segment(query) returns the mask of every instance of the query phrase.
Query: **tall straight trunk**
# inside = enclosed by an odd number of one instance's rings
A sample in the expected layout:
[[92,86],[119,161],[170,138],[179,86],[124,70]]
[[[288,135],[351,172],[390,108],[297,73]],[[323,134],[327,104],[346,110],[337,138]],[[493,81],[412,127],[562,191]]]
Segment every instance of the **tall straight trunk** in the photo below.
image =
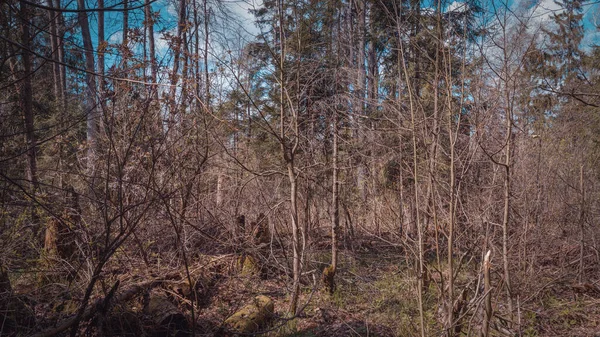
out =
[[85,109],[87,124],[88,159],[88,168],[93,169],[95,153],[97,149],[97,139],[99,118],[96,103],[96,80],[94,75],[95,71],[94,51],[91,36],[85,3],[85,0],[77,0],[77,4],[80,11],[78,14],[78,19],[81,29],[84,48],[84,53],[86,73],[86,82],[87,86],[86,90]]
[[[451,69],[448,69],[446,81],[448,84],[447,91],[448,107],[448,132],[450,152],[450,165],[449,190],[450,194],[449,207],[448,238],[447,256],[448,270],[448,323],[447,330],[448,336],[454,335],[454,330],[453,326],[454,322],[454,270],[453,255],[454,237],[456,217],[456,194],[455,149],[456,139],[460,125],[456,125],[456,134],[453,134],[453,117],[451,103],[452,96],[451,79],[450,80]],[[445,66],[450,68],[450,63]]]
[[580,232],[580,251],[579,272],[578,278],[580,283],[582,283],[585,276],[584,269],[584,260],[585,238],[585,204],[586,200],[585,197],[584,174],[584,166],[585,165],[581,164],[580,169],[579,179],[580,197],[580,212],[579,216]]
[[[59,125],[63,125],[62,114],[64,113],[64,109],[62,105],[63,101],[63,94],[61,72],[61,66],[59,56],[58,28],[57,11],[53,10],[54,4],[52,0],[46,0],[46,6],[52,10],[48,10],[49,28],[50,35],[49,39],[52,53],[51,56],[53,70],[54,100],[55,107],[57,110]],[[62,161],[63,157],[62,155],[63,149],[62,142],[58,144],[57,158],[58,160],[57,166],[58,188],[63,189],[63,165]]]
[[412,26],[410,32],[409,52],[410,54],[409,58],[411,61],[413,73],[412,77],[414,82],[412,86],[417,99],[421,97],[421,76],[420,65],[421,61],[420,57],[421,51],[421,47],[417,37],[420,31],[421,25],[420,26],[421,18],[421,0],[410,0],[411,16],[413,19]]
[[[202,79],[202,73],[200,69],[200,32],[199,34],[200,25],[198,9],[198,5],[196,2],[193,7],[193,12],[194,36],[194,64],[193,64],[195,79],[195,88],[194,93],[198,98],[202,97],[202,85],[201,87]],[[198,111],[202,108],[202,102],[198,102],[196,99],[196,103]]]
[[512,290],[509,265],[508,248],[509,243],[508,232],[508,227],[510,219],[511,191],[511,169],[512,155],[511,157],[513,136],[512,129],[512,108],[508,89],[506,89],[506,97],[508,106],[506,113],[506,140],[504,164],[505,173],[504,180],[504,204],[502,228],[502,241],[503,263],[503,268],[508,305],[509,314],[512,315],[513,310],[512,295]]
[[[438,229],[437,209],[435,203],[434,197],[436,193],[436,180],[435,176],[437,167],[437,158],[439,145],[440,123],[440,92],[439,88],[440,80],[441,51],[443,38],[441,11],[441,0],[436,1],[436,29],[435,52],[434,66],[433,95],[433,111],[431,133],[432,140],[431,140],[428,151],[428,157],[429,170],[428,175],[429,179],[426,194],[426,200],[428,209],[427,216],[427,222],[433,217],[433,224],[436,237],[436,251],[439,265],[439,246]],[[429,222],[424,226],[428,229]]]
[[331,278],[334,280],[338,259],[337,243],[338,239],[337,236],[339,225],[339,203],[338,164],[338,117],[337,110],[334,108],[333,125],[333,138],[332,173],[332,204],[333,208],[332,213],[332,227],[331,231],[332,257],[331,268],[332,266],[332,273]]
[[186,0],[180,0],[179,4],[177,38],[176,38],[173,50],[174,55],[172,71],[170,85],[171,83],[170,98],[170,113],[169,120],[171,125],[169,127],[173,126],[175,122],[176,106],[176,96],[177,92],[176,87],[179,77],[179,72],[182,49],[183,36],[186,26],[186,8],[187,4]]
[[[399,231],[401,235],[408,235],[409,231],[409,227],[412,222],[405,217],[405,210],[406,206],[404,202],[404,170],[400,168],[399,187],[399,202],[400,200],[399,209],[399,224],[400,222]],[[398,107],[402,106],[401,94],[403,90],[402,82],[401,78],[403,61],[404,62],[402,53],[397,53],[396,68],[397,66],[398,76],[396,82],[396,103]],[[402,124],[398,122],[398,138],[399,158],[399,162],[403,163],[404,156],[403,145],[403,141],[404,141]],[[397,120],[400,121],[406,119],[401,109],[397,109]],[[400,32],[400,28],[398,25],[398,36],[396,42],[398,46],[402,43]],[[395,14],[399,17],[398,13]]]
[[105,82],[103,77],[105,73],[105,57],[104,53],[107,46],[107,42],[105,39],[105,18],[103,8],[104,10],[104,0],[98,0],[98,8],[99,10],[97,15],[98,25],[98,42],[99,48],[97,58],[98,56],[98,72],[101,76],[99,80],[98,86],[100,99],[100,107],[103,113],[105,112],[106,108],[104,97],[105,89]]
[[[356,53],[357,57],[357,70],[358,74],[357,78],[355,100],[356,98],[356,105],[353,112],[358,115],[355,120],[357,124],[358,136],[361,144],[365,144],[364,137],[363,122],[362,118],[365,114],[365,98],[367,70],[365,62],[366,36],[366,13],[367,9],[366,0],[356,0],[357,7],[358,23],[357,31],[358,37],[358,44]],[[361,199],[366,202],[366,178],[365,165],[362,158],[359,157],[357,171],[357,185]]]
[[34,195],[38,187],[37,156],[37,145],[34,126],[33,101],[32,84],[32,68],[31,39],[30,28],[31,22],[31,14],[29,6],[21,0],[20,5],[19,13],[21,20],[21,43],[24,47],[22,51],[23,72],[24,74],[19,91],[20,95],[20,107],[22,111],[25,131],[25,139],[27,146],[27,157],[28,163],[26,171],[26,175],[31,187],[32,194]]
[[354,56],[355,52],[354,45],[355,39],[354,30],[354,13],[353,9],[355,0],[349,0],[347,8],[347,16],[348,26],[347,26],[349,33],[349,42],[347,47],[348,49],[348,57],[346,65],[350,68],[354,63]]
[[[105,67],[104,46],[106,42],[105,37],[105,18],[103,8],[104,10],[104,0],[98,0],[98,8],[99,10],[97,15],[98,25],[98,45],[102,47],[98,49],[100,49],[98,52],[98,73],[103,76]],[[104,88],[103,82],[104,83],[103,79],[100,79],[99,88],[102,93]]]
[[484,271],[484,295],[485,293],[484,302],[484,315],[482,327],[480,335],[482,337],[489,337],[489,328],[491,320],[493,316],[491,298],[491,282],[490,271],[491,267],[490,258],[491,251],[488,250],[485,256],[483,269]]
[[[377,190],[377,172],[376,147],[375,131],[376,127],[375,123],[375,119],[369,117],[369,122],[368,126],[369,132],[369,155],[371,163],[369,170],[369,174],[371,182],[370,203],[370,217],[376,233],[380,234],[379,222],[377,219],[378,212],[377,205],[377,197],[379,194]],[[375,41],[370,41],[368,49],[368,88],[367,92],[368,98],[367,113],[370,117],[374,114],[378,104],[378,97],[379,67],[376,52]],[[374,24],[369,25],[370,35],[375,36]],[[372,23],[376,20],[371,13],[369,21]]]
[[[437,161],[440,133],[440,86],[440,79],[442,55],[441,51],[443,38],[442,23],[442,15],[441,0],[436,1],[436,32],[434,68],[433,95],[433,110],[432,141],[429,150],[429,170],[428,174],[429,178],[426,201],[429,209],[428,216],[432,216],[435,236],[436,254],[436,261],[439,267],[441,264],[441,255],[439,240],[440,235],[437,208],[435,202],[435,197],[437,189],[435,176],[437,168]],[[441,280],[441,286],[442,298],[445,287],[443,277]],[[450,294],[449,298],[453,298],[452,294]],[[450,321],[453,318],[451,314]]]
[[[338,243],[339,217],[339,186],[338,179],[339,175],[338,158],[338,129],[339,117],[337,107],[333,107],[332,135],[333,137],[332,170],[332,214],[331,237],[332,252],[331,265],[331,274],[330,291],[335,290],[335,275],[337,270],[338,258]],[[340,18],[339,10],[336,20],[336,29],[334,35],[334,29],[331,29],[329,39],[332,42],[328,46],[327,54],[332,56],[337,55],[342,52],[340,38],[341,33]],[[338,72],[339,68],[335,67],[335,83],[339,83]],[[334,46],[335,36],[337,34],[337,42]],[[332,8],[327,12],[332,13]]]
[[[64,125],[64,118],[67,110],[66,93],[67,88],[66,79],[66,68],[63,64],[65,64],[63,39],[64,29],[64,19],[60,11],[60,0],[47,0],[49,8],[51,6],[58,11],[52,12],[52,17],[54,28],[56,48],[55,52],[57,64],[56,65],[58,73],[57,83],[58,87],[57,105],[59,109],[58,117],[59,125]],[[58,187],[62,189],[64,187],[63,160],[63,145],[61,141],[58,150],[58,166],[59,176]]]
[[[424,268],[423,249],[423,231],[421,223],[420,214],[419,183],[419,178],[417,146],[417,131],[415,95],[410,81],[410,77],[406,62],[402,62],[404,77],[408,93],[411,124],[412,131],[413,163],[414,192],[415,214],[415,220],[417,228],[418,242],[418,250],[417,287],[417,293],[419,309],[419,317],[421,337],[425,337],[424,309],[423,304],[423,279],[425,272]],[[401,55],[405,55],[402,42],[400,40],[399,47]],[[401,29],[399,21],[397,25],[399,36],[401,36]]]
[[359,107],[355,112],[361,115],[365,115],[365,96],[366,84],[367,70],[365,62],[366,36],[366,13],[367,9],[366,0],[357,0],[358,12],[358,32],[357,61],[358,75],[356,89],[356,93],[357,103]]
[[293,261],[293,282],[289,313],[292,315],[296,315],[297,313],[300,290],[301,260],[302,251],[299,236],[300,236],[299,229],[297,184],[297,180],[293,158],[287,158],[287,164],[288,176],[290,183],[290,203],[292,227]]
[[209,38],[210,34],[209,29],[210,11],[207,2],[209,0],[203,0],[204,28],[204,49],[203,53],[204,71],[204,84],[205,94],[204,96],[206,108],[210,108],[210,86],[209,71],[208,62]]
[[[63,64],[65,63],[65,56],[63,40],[64,32],[64,19],[61,12],[57,11],[54,17],[57,34],[56,38],[57,46],[57,51],[58,61],[60,62],[59,67],[60,72],[59,73],[61,92],[61,107],[63,112],[66,111],[66,92],[67,88],[66,79],[66,68]],[[55,9],[60,10],[61,6],[61,0],[53,0]]]
[[[58,39],[57,22],[55,19],[57,12],[53,10],[48,10],[49,27],[49,31],[50,35],[49,38],[51,50],[51,56],[53,71],[54,96],[55,102],[59,105],[61,94],[60,64],[58,57]],[[50,8],[54,8],[53,0],[46,0],[46,6]]]
[[[129,72],[128,61],[131,56],[128,46],[129,39],[129,0],[122,0],[123,7],[122,14],[123,12],[122,25],[122,30],[121,53],[121,58],[120,67],[122,71],[121,76],[125,78],[129,77]],[[121,90],[127,90],[127,82],[118,83],[123,86]]]
[[184,32],[182,38],[183,36],[183,46],[182,44],[183,51],[182,68],[181,75],[183,80],[181,87],[181,104],[180,109],[182,116],[185,114],[185,111],[188,104],[188,86],[184,79],[188,79],[189,63],[189,52],[188,36],[187,32]]
[[[280,45],[279,66],[279,76],[280,122],[279,139],[283,158],[286,165],[290,187],[290,216],[292,225],[293,271],[293,281],[289,312],[292,316],[297,314],[300,286],[302,248],[299,237],[300,236],[298,212],[298,194],[297,187],[298,183],[295,165],[295,156],[298,144],[298,125],[297,116],[292,112],[289,122],[286,114],[288,109],[295,109],[291,105],[286,108],[286,74],[285,70],[286,42],[286,37],[284,32],[285,16],[283,0],[277,0],[278,7],[279,27],[278,36]],[[289,137],[286,132],[286,124],[291,122],[293,133],[293,141],[288,143]]]
[[127,66],[126,65],[126,63],[128,56],[128,45],[129,23],[129,13],[128,4],[129,6],[128,0],[123,0],[123,23],[122,42],[122,46],[124,54],[123,56],[122,54],[123,60],[123,65]]
[[454,262],[453,258],[454,252],[454,243],[456,219],[457,199],[456,174],[456,143],[460,128],[460,111],[462,111],[462,101],[464,93],[464,86],[461,94],[461,98],[458,117],[453,113],[453,89],[452,72],[453,74],[451,55],[445,52],[440,52],[444,34],[442,30],[441,19],[441,1],[438,1],[437,15],[438,43],[438,47],[436,53],[436,70],[439,66],[440,56],[443,61],[443,68],[445,72],[446,94],[446,108],[448,109],[447,120],[449,151],[450,156],[449,161],[449,203],[448,205],[449,213],[447,237],[448,241],[447,252],[448,276],[448,298],[447,317],[448,315],[446,330],[448,336],[452,336],[456,333],[460,334],[460,330],[455,331],[454,323],[455,319],[454,296]]
[[[148,51],[150,63],[152,85],[157,83],[157,74],[156,53],[155,49],[154,26],[154,19],[152,11],[151,4],[150,0],[145,0],[145,5],[144,10],[146,27],[147,29],[148,43],[149,51]],[[151,90],[153,94],[150,96],[154,97],[154,93],[157,93],[155,86],[153,85]]]

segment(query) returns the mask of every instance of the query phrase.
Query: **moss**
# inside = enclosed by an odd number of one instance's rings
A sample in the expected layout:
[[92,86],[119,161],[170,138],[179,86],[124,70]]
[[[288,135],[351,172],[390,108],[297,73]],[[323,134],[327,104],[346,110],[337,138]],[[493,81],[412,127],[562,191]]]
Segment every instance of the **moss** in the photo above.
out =
[[265,325],[272,316],[274,311],[274,305],[272,300],[268,297],[263,295],[259,295],[249,304],[245,306],[230,317],[224,322],[225,327],[233,332],[240,333],[252,333],[257,331],[261,327]]
[[333,294],[335,290],[335,270],[333,266],[334,265],[330,265],[324,269],[323,272],[322,277],[325,287],[326,290],[331,294]]
[[247,276],[256,275],[260,275],[261,269],[257,259],[250,255],[244,255],[239,256],[237,263],[239,269],[242,275]]

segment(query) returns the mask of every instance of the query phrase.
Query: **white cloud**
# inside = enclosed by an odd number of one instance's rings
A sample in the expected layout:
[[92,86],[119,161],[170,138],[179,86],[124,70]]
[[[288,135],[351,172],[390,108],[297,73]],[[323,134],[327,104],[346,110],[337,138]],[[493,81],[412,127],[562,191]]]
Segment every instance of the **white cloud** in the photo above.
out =
[[527,31],[532,34],[537,34],[542,29],[552,29],[554,24],[553,18],[554,14],[558,14],[564,10],[562,7],[553,0],[521,0],[515,2],[512,7],[518,17],[518,21],[525,22],[527,26]]
[[118,44],[122,43],[123,39],[122,38],[122,30],[118,30],[110,35],[107,41],[111,44]]
[[171,17],[177,18],[178,16],[178,12],[173,3],[168,3],[165,7],[168,15],[173,16]]
[[541,0],[533,9],[531,16],[532,20],[537,23],[541,25],[547,25],[552,23],[552,18],[554,14],[557,14],[564,10],[560,5],[555,2],[555,0]]
[[446,12],[452,12],[461,13],[466,11],[469,9],[469,5],[468,4],[464,2],[454,1],[447,7]]
[[227,3],[230,10],[237,16],[241,26],[248,32],[254,36],[260,32],[254,23],[255,19],[254,15],[250,13],[250,10],[256,9],[260,8],[263,4],[263,0],[242,0],[238,1],[234,1]]
[[157,52],[158,57],[162,57],[163,56],[168,52],[169,46],[168,42],[167,41],[164,37],[162,33],[156,32],[154,32],[155,48],[156,54]]
[[592,47],[596,45],[600,45],[600,32],[596,31],[594,32],[588,32],[585,34],[583,39],[581,43],[581,47],[584,51],[588,52],[591,51]]

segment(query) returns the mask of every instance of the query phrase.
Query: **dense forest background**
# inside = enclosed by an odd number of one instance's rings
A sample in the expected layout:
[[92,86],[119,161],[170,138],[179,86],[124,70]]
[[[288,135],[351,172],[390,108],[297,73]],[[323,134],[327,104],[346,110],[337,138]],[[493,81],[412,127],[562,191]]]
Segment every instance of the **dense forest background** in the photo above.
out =
[[[466,336],[589,336],[598,332],[600,285],[600,58],[598,2],[573,0],[507,2],[391,0],[266,0],[257,4],[220,0],[1,0],[0,9],[0,335],[178,335],[221,335],[260,333],[272,336]],[[252,311],[250,321],[231,321],[240,308]]]

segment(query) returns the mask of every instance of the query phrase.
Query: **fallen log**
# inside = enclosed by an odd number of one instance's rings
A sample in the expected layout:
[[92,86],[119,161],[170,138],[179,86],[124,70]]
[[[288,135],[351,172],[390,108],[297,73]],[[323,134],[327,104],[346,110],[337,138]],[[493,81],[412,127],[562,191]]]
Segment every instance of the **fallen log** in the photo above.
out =
[[171,302],[165,295],[160,292],[156,291],[151,294],[148,304],[144,309],[145,314],[149,316],[154,323],[158,334],[162,336],[174,336],[181,337],[190,336],[190,331],[188,321],[185,316],[176,305]]
[[14,294],[7,271],[0,265],[0,335],[12,335],[17,334],[25,329],[29,329],[35,325],[35,317],[30,307],[20,298]]
[[[181,276],[177,273],[167,275],[163,278],[157,279],[136,284],[128,288],[114,297],[114,303],[124,302],[134,298],[138,294],[145,289],[151,288],[162,285],[163,283]],[[76,321],[76,317],[75,316],[61,322],[57,326],[41,332],[31,335],[31,337],[47,337],[54,336],[69,329]],[[98,312],[102,310],[106,307],[106,301],[109,296],[96,300],[86,309],[81,317],[81,321],[86,321],[90,319]]]
[[274,311],[274,305],[272,300],[268,297],[263,295],[258,295],[252,302],[236,312],[224,322],[224,328],[228,331],[234,333],[249,334],[257,331],[260,327],[264,326],[273,315]]

